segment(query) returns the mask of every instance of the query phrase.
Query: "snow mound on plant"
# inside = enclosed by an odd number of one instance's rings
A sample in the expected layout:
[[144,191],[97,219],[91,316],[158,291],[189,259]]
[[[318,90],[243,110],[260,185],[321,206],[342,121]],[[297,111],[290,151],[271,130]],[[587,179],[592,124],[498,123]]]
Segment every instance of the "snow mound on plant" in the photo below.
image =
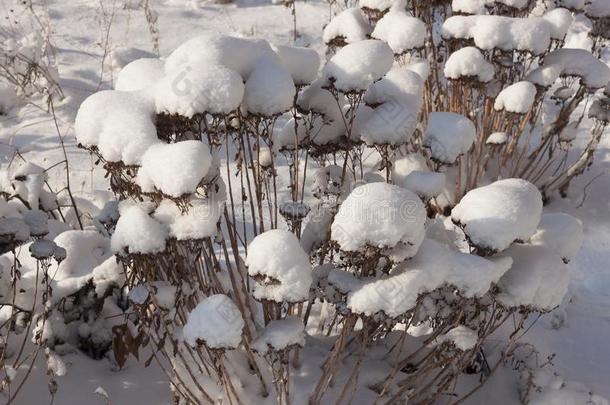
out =
[[190,118],[194,115],[206,112],[214,114],[219,113],[228,113],[236,109],[241,103],[244,93],[244,86],[241,76],[234,71],[222,66],[209,66],[189,65],[178,71],[172,73],[163,78],[155,88],[155,100],[157,113],[177,114]]
[[198,346],[198,341],[202,341],[208,348],[215,349],[235,349],[240,345],[242,337],[242,332],[245,324],[241,314],[238,308],[229,297],[223,294],[215,294],[204,299],[189,313],[187,321],[183,328],[183,335],[184,339],[190,346]]
[[377,40],[364,40],[347,45],[339,50],[324,67],[322,72],[325,79],[330,82],[340,91],[345,93],[355,91],[357,92],[366,90],[371,84],[385,75],[391,69],[393,62],[393,51],[385,42]]
[[114,253],[122,255],[127,254],[146,254],[159,253],[165,249],[165,242],[168,235],[168,231],[166,227],[154,219],[150,217],[148,207],[143,204],[134,204],[121,210],[119,219],[111,239],[111,248]]
[[399,66],[395,66],[382,78],[378,81],[372,84],[367,90],[364,97],[366,104],[373,105],[389,102],[405,104],[418,113],[423,102],[423,90],[424,84],[422,79],[417,73]]
[[424,136],[423,145],[429,148],[433,159],[441,162],[450,164],[454,163],[459,156],[467,152],[473,144],[476,134],[476,129],[471,120],[459,114],[451,112],[432,112],[429,117],[429,121]]
[[546,55],[541,66],[533,70],[526,76],[526,80],[540,86],[547,87],[553,84],[559,77],[570,76],[580,77],[583,84],[587,87],[593,89],[601,88],[607,85],[610,81],[610,67],[598,59],[588,51],[583,49],[561,48],[553,51]]
[[163,200],[156,209],[152,216],[159,222],[166,225],[169,231],[169,236],[181,240],[197,240],[206,238],[215,235],[217,230],[216,226],[220,218],[224,205],[223,201],[218,201],[214,199],[205,199],[194,197],[188,200],[189,205],[187,212],[182,212],[180,208],[172,201],[168,200]]
[[412,191],[425,200],[427,200],[439,196],[445,188],[446,180],[445,174],[426,170],[423,171],[419,170],[414,170],[405,177],[404,181],[400,185],[405,188]]
[[348,252],[359,252],[369,247],[397,250],[391,254],[398,254],[401,259],[414,256],[423,240],[425,233],[426,212],[422,202],[413,192],[388,183],[370,183],[357,187],[352,191],[341,205],[331,226],[331,237],[339,246],[341,250]]
[[560,304],[568,290],[569,278],[568,269],[559,255],[544,246],[536,246],[520,244],[515,244],[500,255],[500,258],[512,258],[513,264],[509,271],[505,273],[498,283],[500,290],[497,298],[503,305],[511,307],[528,307],[543,311],[549,311]]
[[513,113],[524,114],[528,112],[534,103],[536,94],[536,87],[531,83],[527,81],[521,81],[510,85],[502,90],[495,99],[494,106],[494,110],[502,110]]
[[261,115],[270,116],[285,112],[291,108],[296,90],[290,72],[283,67],[275,58],[261,58],[255,65],[251,75],[248,78],[245,85],[244,104],[248,112]]
[[309,290],[312,282],[311,267],[308,256],[304,251],[295,235],[287,231],[278,229],[267,231],[255,237],[248,246],[248,252],[245,263],[248,268],[248,274],[256,280],[253,293],[255,299],[279,302],[301,302],[307,300],[309,296]]
[[375,108],[360,129],[360,138],[368,145],[400,145],[408,142],[417,127],[418,121],[418,110],[411,107],[408,103],[397,101],[389,101]]
[[111,162],[122,162],[128,165],[135,165],[139,164],[143,154],[152,144],[159,143],[154,122],[155,109],[153,99],[140,92],[125,92],[113,90],[107,90],[95,93],[88,97],[80,106],[75,121],[75,133],[77,141],[86,147],[96,147],[105,160]]
[[539,245],[547,247],[562,257],[565,262],[572,260],[576,255],[580,249],[584,238],[582,224],[580,220],[565,213],[546,213],[542,215],[538,228],[530,240],[531,245]]
[[194,192],[201,181],[206,175],[211,166],[212,158],[208,146],[200,141],[189,140],[170,144],[159,144],[151,146],[143,155],[141,166],[137,174],[136,182],[144,192],[153,192],[157,190],[171,197],[180,197]]
[[585,8],[585,14],[590,18],[606,18],[610,17],[610,2],[607,0],[587,0]]
[[410,50],[423,47],[427,35],[425,24],[420,20],[407,14],[406,12],[399,10],[392,10],[383,16],[377,23],[371,35],[372,38],[379,39],[387,42],[395,54],[402,54]]
[[456,80],[462,78],[475,77],[482,82],[488,82],[492,80],[494,76],[495,70],[493,65],[485,60],[481,52],[475,47],[464,47],[452,53],[446,61],[444,69],[444,74],[446,78]]
[[252,342],[252,348],[259,353],[266,353],[269,351],[279,351],[296,346],[303,347],[305,344],[305,335],[303,322],[300,318],[294,317],[286,317],[286,318],[272,321],[267,325],[256,339]]
[[511,178],[497,181],[491,184],[471,190],[462,199],[453,209],[451,215],[452,220],[461,227],[471,243],[475,246],[493,251],[501,251],[507,248],[515,241],[527,241],[534,233],[540,221],[542,210],[542,198],[540,193],[534,185],[526,180]]
[[343,39],[347,44],[358,42],[366,39],[371,29],[358,7],[349,8],[334,16],[324,29],[322,37],[323,41],[327,44],[333,40],[338,38]]
[[463,325],[459,325],[451,329],[446,333],[440,336],[434,340],[433,345],[439,345],[445,343],[450,343],[460,350],[465,351],[473,349],[476,345],[478,341],[478,334],[473,330]]
[[66,257],[59,265],[57,270],[56,277],[60,279],[88,274],[94,268],[105,260],[111,255],[110,246],[110,240],[95,231],[89,230],[84,231],[76,230],[64,231],[53,240],[58,246],[66,250]]
[[569,28],[573,21],[573,17],[571,12],[564,8],[556,8],[545,13],[542,17],[545,21],[547,21],[550,27],[551,37],[553,39],[559,40],[563,40],[567,33]]
[[320,57],[316,51],[312,49],[303,47],[297,47],[281,45],[274,45],[273,48],[279,57],[281,62],[291,75],[295,85],[304,85],[313,82],[317,77],[320,64]]
[[[503,258],[492,261],[478,256],[455,251],[440,243],[427,239],[422,244],[416,256],[410,260],[404,262],[388,276],[358,283],[358,279],[346,280],[349,292],[347,300],[348,307],[354,312],[370,316],[382,312],[391,317],[397,317],[414,308],[420,295],[434,290],[444,286],[452,286],[458,289],[466,297],[481,297],[488,291],[492,284],[497,282],[510,267],[512,262],[511,258]],[[336,277],[329,277],[329,281]]]
[[442,34],[443,38],[472,39],[477,47],[483,50],[501,49],[507,51],[528,51],[537,55],[544,53],[549,48],[551,37],[551,26],[547,21],[541,18],[515,18],[491,15],[479,15],[461,16],[451,16],[443,23]]
[[131,91],[144,90],[152,87],[165,76],[164,68],[165,62],[157,58],[142,58],[131,62],[121,69],[117,76],[115,86],[115,90],[124,91]]

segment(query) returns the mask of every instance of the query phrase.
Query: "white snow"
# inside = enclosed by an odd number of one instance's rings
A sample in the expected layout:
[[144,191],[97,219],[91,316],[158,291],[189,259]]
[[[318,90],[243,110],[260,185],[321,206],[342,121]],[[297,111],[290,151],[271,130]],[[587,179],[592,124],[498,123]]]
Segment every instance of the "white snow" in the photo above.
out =
[[478,247],[490,249],[494,251],[501,251],[507,248],[516,240],[527,241],[535,232],[541,217],[542,209],[542,197],[537,188],[526,180],[512,178],[497,181],[488,185],[469,191],[453,209],[451,215],[452,220],[460,225],[472,244]]
[[355,188],[340,206],[331,227],[331,238],[336,241],[342,250],[348,252],[355,252],[363,250],[369,246],[385,249],[390,249],[391,255],[397,255],[399,260],[413,256],[417,251],[424,238],[426,214],[425,209],[420,199],[412,192],[394,185],[383,183],[370,183]]
[[274,45],[273,48],[278,55],[282,64],[290,73],[295,85],[302,85],[309,84],[316,79],[320,65],[320,57],[314,49],[302,47],[297,47],[282,45]]
[[476,129],[471,120],[459,114],[450,112],[432,112],[429,116],[429,121],[424,136],[423,145],[429,148],[434,159],[444,163],[453,164],[459,156],[467,152],[474,142],[476,135]]
[[443,23],[442,34],[444,38],[473,39],[477,47],[484,50],[499,49],[510,51],[514,50],[523,51],[528,51],[534,54],[542,54],[549,48],[551,37],[551,25],[545,20],[541,18],[514,18],[501,16],[481,15],[462,16],[458,15],[450,17]]
[[513,265],[503,276],[498,283],[500,290],[497,299],[503,304],[510,307],[519,306],[532,307],[542,311],[549,311],[559,305],[567,292],[569,281],[568,269],[559,255],[544,246],[537,246],[516,244],[501,254],[502,259],[508,257],[513,258]]
[[264,354],[270,351],[281,351],[295,346],[302,347],[305,345],[305,335],[303,322],[300,318],[290,316],[283,319],[271,321],[262,331],[256,339],[252,343],[252,347],[256,352]]
[[404,181],[400,185],[405,188],[412,191],[422,198],[426,200],[439,196],[445,188],[446,184],[446,177],[444,173],[440,173],[429,171],[414,170],[405,177]]
[[224,206],[222,202],[194,197],[188,201],[189,205],[187,213],[183,213],[180,208],[173,201],[167,200],[163,200],[156,209],[153,214],[154,218],[161,223],[166,225],[169,230],[169,236],[181,240],[196,240],[201,239],[215,235],[217,230],[216,225],[222,213]]
[[323,69],[323,75],[326,80],[332,82],[339,91],[346,93],[356,91],[356,92],[366,90],[372,83],[385,75],[391,69],[393,62],[393,51],[385,42],[377,40],[364,40],[346,46],[339,50],[330,60]]
[[424,84],[422,78],[415,72],[399,66],[394,66],[384,77],[370,86],[365,93],[365,102],[370,105],[380,104],[388,102],[404,104],[419,114],[423,100],[423,90]]
[[290,72],[279,63],[276,59],[270,58],[261,58],[255,65],[252,73],[249,77],[245,84],[244,105],[248,112],[268,116],[279,114],[289,110],[292,106],[296,89]]
[[165,76],[164,68],[165,62],[157,58],[142,58],[131,62],[122,68],[118,75],[114,86],[115,90],[124,91],[129,91],[144,90],[152,87]]
[[187,321],[183,328],[183,335],[184,339],[190,346],[198,346],[198,341],[202,341],[206,346],[212,349],[235,349],[241,344],[242,332],[245,324],[241,314],[238,308],[228,296],[223,294],[215,294],[204,299],[189,313]]
[[543,19],[548,22],[551,30],[551,39],[563,40],[567,33],[569,28],[573,21],[573,17],[571,12],[564,8],[556,8],[549,11],[542,16]]
[[486,144],[491,145],[501,145],[506,143],[509,137],[507,133],[505,132],[494,132],[488,136],[486,140]]
[[[556,72],[558,76],[574,76],[581,77],[583,85],[595,89],[603,87],[610,82],[610,67],[595,57],[588,50],[580,49],[563,48],[552,51],[545,56],[542,68],[552,68]],[[558,78],[556,76],[551,82]]]
[[493,261],[481,257],[452,250],[446,246],[434,241],[427,239],[424,240],[418,253],[413,259],[404,262],[388,276],[363,282],[361,286],[351,285],[347,300],[348,307],[355,313],[361,313],[369,316],[382,312],[391,317],[396,317],[404,314],[415,306],[419,295],[436,289],[443,286],[454,286],[466,297],[480,297],[488,291],[492,283],[496,283],[500,278],[510,267],[512,262],[510,258],[497,259]]
[[478,337],[477,333],[473,330],[463,325],[459,325],[449,330],[447,333],[440,336],[433,341],[434,345],[439,345],[448,342],[452,344],[461,351],[465,351],[473,349],[476,345],[478,341]]
[[581,221],[568,214],[562,213],[546,213],[541,216],[540,222],[536,231],[529,241],[532,245],[538,245],[545,246],[556,253],[566,262],[571,261],[576,255],[580,249],[584,238],[582,225]]
[[359,4],[361,8],[366,8],[374,10],[383,11],[393,8],[398,8],[403,6],[403,2],[399,0],[359,0]]
[[111,90],[96,92],[89,97],[80,105],[75,122],[75,133],[77,141],[87,147],[97,147],[105,160],[112,162],[122,162],[128,165],[138,165],[145,150],[153,144],[160,142],[157,137],[154,122],[155,109],[153,99],[140,92],[126,92]]
[[410,173],[417,171],[427,171],[429,170],[427,166],[426,159],[422,154],[410,153],[395,160],[392,164],[391,178],[394,184],[402,184]]
[[177,114],[189,118],[196,114],[200,114],[206,112],[214,114],[226,114],[236,109],[240,104],[244,95],[244,86],[241,76],[234,71],[223,66],[187,65],[181,69],[169,74],[162,79],[155,88],[155,101],[157,113]]
[[536,89],[535,85],[527,81],[521,81],[510,85],[502,90],[495,98],[494,107],[495,110],[502,110],[513,113],[524,114],[528,112],[534,103],[536,94]]
[[157,144],[152,146],[144,153],[136,181],[144,192],[153,192],[157,190],[172,197],[178,197],[195,192],[196,188],[209,171],[212,159],[208,146],[200,141],[190,140],[169,144]]
[[373,38],[385,41],[392,49],[395,54],[401,54],[410,50],[423,47],[427,34],[425,24],[420,20],[407,14],[405,11],[397,10],[392,10],[383,16],[376,24],[371,36]]
[[375,108],[359,130],[361,138],[367,145],[398,145],[407,143],[410,139],[418,124],[418,109],[413,109],[410,104],[398,100],[386,102]]
[[113,252],[121,255],[128,254],[148,254],[159,253],[165,249],[165,242],[168,235],[168,231],[166,227],[154,219],[150,217],[148,207],[134,204],[122,210],[114,232],[111,239],[111,247]]
[[452,0],[451,8],[454,13],[471,14],[486,14],[487,10],[485,6],[489,4],[489,0]]
[[245,263],[248,268],[248,274],[256,280],[253,294],[257,300],[268,300],[278,302],[301,302],[308,299],[310,286],[312,281],[311,267],[308,256],[303,250],[296,236],[288,231],[276,229],[267,231],[255,237],[248,246],[248,252]]
[[493,65],[485,60],[480,51],[474,47],[464,47],[452,53],[447,60],[444,69],[444,74],[446,78],[456,80],[462,78],[476,77],[480,82],[488,82],[492,80],[494,76],[495,70]]
[[324,29],[322,37],[323,41],[327,44],[333,40],[339,38],[343,39],[347,44],[358,42],[366,39],[372,30],[362,14],[359,8],[355,7],[353,8],[349,8],[334,16]]

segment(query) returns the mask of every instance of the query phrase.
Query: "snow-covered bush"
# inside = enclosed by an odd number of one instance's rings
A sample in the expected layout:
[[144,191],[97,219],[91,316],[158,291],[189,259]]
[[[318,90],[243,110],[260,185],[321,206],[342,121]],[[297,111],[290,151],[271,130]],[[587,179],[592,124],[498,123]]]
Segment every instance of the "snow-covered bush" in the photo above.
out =
[[[580,223],[560,214],[543,215],[543,201],[587,167],[607,122],[607,101],[594,93],[610,80],[610,69],[588,51],[561,48],[572,14],[558,8],[535,17],[528,1],[454,2],[454,16],[447,2],[365,1],[340,13],[325,29],[324,40],[332,50],[320,70],[320,57],[311,49],[271,45],[263,40],[207,35],[188,40],[163,59],[141,59],[128,64],[120,74],[116,89],[95,93],[83,102],[76,117],[75,134],[80,145],[94,154],[107,173],[117,200],[107,205],[98,221],[124,271],[132,317],[114,329],[113,351],[119,366],[141,346],[150,345],[166,371],[178,403],[234,402],[239,403],[290,402],[306,391],[310,404],[349,403],[357,396],[365,403],[434,403],[448,394],[466,398],[479,384],[456,384],[467,374],[482,373],[489,341],[508,329],[507,346],[490,372],[509,359],[528,317],[552,311],[565,296],[569,279],[565,262],[577,254],[580,240],[566,240],[555,233],[580,231]],[[592,99],[592,141],[581,156],[571,156],[565,128],[575,131],[582,120],[569,118],[583,102]]]

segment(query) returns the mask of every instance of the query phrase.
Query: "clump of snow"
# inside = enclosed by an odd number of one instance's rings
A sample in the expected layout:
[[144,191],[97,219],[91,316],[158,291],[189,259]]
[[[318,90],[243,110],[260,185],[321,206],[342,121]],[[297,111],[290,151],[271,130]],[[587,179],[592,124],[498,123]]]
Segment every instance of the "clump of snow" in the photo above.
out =
[[509,257],[513,259],[513,265],[503,276],[498,283],[500,290],[497,299],[506,306],[515,307],[521,306],[534,308],[541,311],[549,311],[559,305],[567,292],[569,281],[568,269],[559,255],[544,246],[537,246],[516,244],[504,252],[500,257],[504,258]]
[[370,86],[365,93],[365,102],[370,105],[375,105],[390,102],[404,104],[418,113],[423,102],[423,80],[417,73],[399,66],[395,66],[381,79]]
[[225,114],[235,110],[240,104],[244,95],[244,86],[241,76],[234,71],[222,66],[188,65],[164,77],[155,88],[155,101],[157,113],[177,114],[190,118],[194,115],[206,112],[214,114],[218,113]]
[[0,82],[0,115],[6,115],[16,107],[20,104],[20,100],[14,87],[8,83]]
[[254,297],[259,300],[268,300],[278,302],[301,302],[308,299],[310,286],[312,281],[311,268],[308,255],[304,252],[296,236],[288,231],[276,229],[264,232],[253,239],[248,246],[248,252],[245,263],[248,268],[248,274],[256,280],[253,293]]
[[[391,317],[398,317],[416,306],[419,295],[435,290],[443,286],[454,286],[466,297],[480,297],[488,291],[492,284],[497,282],[510,267],[512,262],[510,258],[503,258],[492,261],[478,256],[459,252],[427,238],[422,244],[420,250],[414,258],[403,263],[388,276],[381,278],[358,283],[357,278],[345,284],[349,293],[347,300],[348,307],[354,312],[371,316],[377,313],[382,312]],[[329,276],[329,283],[333,279]]]
[[159,253],[165,249],[165,242],[168,235],[168,231],[166,227],[151,217],[150,218],[148,207],[141,205],[132,205],[122,210],[114,232],[111,239],[111,245],[112,251],[118,254],[148,254]]
[[29,227],[31,236],[40,237],[49,234],[49,220],[48,215],[44,212],[40,210],[29,210],[23,213],[22,217],[25,222]]
[[447,18],[442,27],[442,34],[444,38],[466,39],[472,39],[477,47],[484,50],[499,49],[507,51],[517,50],[522,51],[528,51],[534,54],[542,54],[549,48],[551,37],[551,25],[545,20],[541,18],[515,18],[491,15],[478,15],[462,16],[458,15]]
[[527,241],[534,233],[540,221],[542,210],[542,197],[536,186],[525,180],[513,178],[496,181],[491,184],[469,191],[453,209],[451,215],[452,220],[462,228],[471,243],[475,246],[493,251],[501,251],[507,248],[515,241]]
[[207,34],[193,38],[179,46],[166,58],[165,71],[169,73],[181,70],[186,66],[208,66],[217,65],[224,66],[237,72],[245,79],[249,77],[258,61],[262,59],[277,59],[277,56],[267,41],[259,39],[243,38]]
[[324,29],[322,37],[323,40],[327,45],[335,39],[342,39],[349,44],[365,40],[370,33],[371,29],[369,25],[366,21],[359,8],[353,7],[355,8],[349,8],[336,15],[332,19]]
[[467,152],[473,144],[476,134],[476,129],[471,120],[459,114],[450,112],[432,112],[429,117],[429,121],[424,136],[423,145],[429,148],[433,159],[441,162],[450,164],[454,163],[459,156]]
[[426,212],[422,202],[413,192],[394,185],[383,183],[370,183],[355,188],[340,206],[331,227],[331,237],[344,252],[356,252],[361,251],[370,246],[383,249],[391,249],[390,253],[397,256],[399,260],[414,256],[423,240],[425,233]]
[[323,69],[323,75],[326,80],[330,82],[340,91],[346,93],[354,91],[357,92],[366,90],[374,81],[378,80],[386,74],[392,66],[393,62],[393,51],[385,42],[377,40],[364,40],[346,46],[339,50],[326,65]]
[[588,115],[589,117],[600,121],[604,123],[610,123],[610,98],[601,98],[594,101],[591,105],[589,109]]
[[263,354],[269,351],[280,351],[294,347],[303,347],[305,343],[304,325],[302,319],[295,317],[288,317],[278,320],[274,320],[269,323],[252,343],[252,347],[255,351]]
[[289,72],[273,58],[261,58],[256,64],[245,85],[244,103],[248,112],[261,115],[270,116],[285,112],[291,108],[296,90],[291,76]]
[[486,140],[486,144],[491,145],[502,145],[506,143],[508,139],[508,134],[505,132],[494,132],[488,136]]
[[194,197],[189,200],[188,212],[183,213],[181,210],[173,201],[167,200],[163,200],[156,209],[152,217],[169,228],[169,236],[181,240],[197,240],[210,237],[216,234],[217,229],[216,225],[220,218],[224,205],[223,203],[218,201]]
[[29,239],[30,235],[30,230],[27,224],[20,218],[0,218],[0,241],[3,243],[23,242]]
[[122,162],[128,165],[139,165],[142,156],[149,146],[159,142],[154,123],[155,109],[153,99],[140,92],[125,92],[113,90],[96,92],[87,98],[80,106],[75,121],[75,134],[78,142],[87,147],[97,147],[104,159],[111,162]]
[[553,84],[557,78],[567,76],[573,76],[580,77],[583,84],[587,87],[593,89],[601,88],[607,85],[610,80],[610,67],[595,57],[588,51],[583,49],[561,48],[553,51],[545,56],[543,64],[529,73],[526,79],[534,84],[547,87]]
[[397,159],[392,164],[391,178],[394,184],[402,184],[408,175],[414,171],[427,171],[429,170],[427,166],[426,159],[423,155],[415,153],[411,153]]
[[152,87],[165,76],[164,68],[165,62],[157,58],[142,58],[129,63],[118,73],[114,88],[120,91],[131,91],[144,90]]
[[557,254],[561,256],[566,263],[573,259],[580,249],[584,237],[582,224],[580,220],[564,213],[546,213],[542,215],[538,228],[530,240],[531,245],[540,245],[545,246]]
[[473,330],[463,325],[459,325],[449,330],[447,333],[440,336],[434,340],[433,345],[439,345],[443,343],[451,343],[457,348],[462,351],[467,351],[473,349],[476,345],[478,341],[478,337],[477,333]]
[[402,54],[410,50],[423,47],[427,34],[425,24],[420,20],[407,14],[404,10],[392,10],[383,16],[377,23],[371,35],[372,38],[379,39],[387,42],[395,54]]
[[189,140],[170,144],[157,144],[150,147],[143,155],[140,169],[136,178],[136,182],[144,192],[153,192],[157,190],[169,196],[178,197],[195,192],[197,187],[208,172],[211,165],[212,159],[208,146],[200,141]]
[[86,275],[90,273],[92,269],[99,265],[111,255],[109,239],[95,231],[87,230],[82,231],[78,230],[71,230],[59,234],[54,240],[55,244],[60,247],[65,249],[66,253],[66,259],[59,264],[56,275],[57,278],[62,279]]
[[310,48],[286,46],[284,45],[278,45],[273,48],[278,55],[282,64],[287,68],[291,75],[295,85],[302,85],[309,84],[315,80],[317,76],[320,64],[320,57],[316,51]]
[[556,8],[549,11],[542,16],[543,19],[548,22],[551,30],[551,39],[563,40],[567,33],[569,28],[573,21],[573,17],[571,12],[564,8]]
[[183,333],[184,339],[190,346],[198,346],[198,341],[202,341],[206,346],[212,349],[235,349],[241,344],[242,332],[245,324],[239,309],[229,297],[223,294],[215,294],[204,299],[189,313],[187,321],[183,328]]
[[454,14],[460,13],[465,14],[486,14],[487,11],[486,6],[489,2],[489,0],[452,0],[451,8]]
[[527,81],[521,81],[510,85],[502,90],[497,96],[494,103],[494,110],[502,110],[513,113],[524,114],[528,112],[534,103],[536,95],[536,89],[535,85]]
[[440,173],[429,171],[423,171],[415,170],[408,174],[404,180],[400,185],[405,188],[412,191],[425,200],[427,200],[439,196],[445,188],[446,182],[446,178],[444,173]]
[[398,101],[389,101],[375,108],[359,130],[361,139],[368,145],[400,145],[408,142],[417,127],[418,121],[418,110],[414,109],[407,103]]
[[482,82],[488,82],[492,80],[494,76],[495,70],[493,65],[485,60],[480,51],[474,47],[464,47],[452,53],[447,60],[444,69],[444,74],[446,78],[456,80],[464,77],[465,78],[475,77]]

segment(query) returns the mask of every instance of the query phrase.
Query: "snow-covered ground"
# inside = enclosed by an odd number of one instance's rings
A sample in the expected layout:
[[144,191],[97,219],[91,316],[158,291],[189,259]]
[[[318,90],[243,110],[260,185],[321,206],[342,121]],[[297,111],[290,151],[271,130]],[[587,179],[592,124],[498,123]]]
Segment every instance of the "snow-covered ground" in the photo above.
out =
[[[581,381],[597,393],[610,398],[610,228],[610,137],[607,133],[596,152],[594,165],[572,185],[568,198],[554,200],[545,208],[545,212],[566,212],[582,220],[585,234],[583,247],[569,265],[571,301],[551,314],[540,319],[523,340],[533,342],[542,354],[558,353],[552,362],[565,379]],[[74,117],[81,102],[96,90],[112,87],[110,71],[114,55],[108,55],[104,78],[100,83],[102,48],[95,43],[99,40],[100,27],[96,18],[99,8],[96,0],[51,0],[50,9],[53,38],[58,54],[61,85],[67,95],[66,101],[57,107],[58,126],[65,139],[71,174],[72,188],[79,195],[100,203],[107,198],[102,170],[95,170],[92,159],[87,152],[77,148],[73,132]],[[151,3],[159,14],[160,51],[163,56],[186,40],[202,33],[211,32],[264,38],[275,44],[292,44],[292,18],[289,9],[260,0],[245,0],[229,5],[215,5],[204,3],[198,8],[191,5],[197,1],[157,0]],[[93,392],[100,386],[107,392],[112,404],[169,404],[170,398],[167,381],[155,364],[146,369],[132,359],[122,371],[112,371],[107,360],[96,361],[74,352],[65,357],[69,372],[58,380],[59,387],[54,404],[103,404],[105,399]],[[0,162],[6,163],[16,148],[30,160],[45,168],[64,160],[52,116],[32,106],[26,106],[11,115],[0,117]],[[112,30],[111,42],[112,48],[129,47],[151,50],[152,46],[143,12],[124,10],[119,7]],[[322,28],[330,20],[328,3],[316,1],[297,2],[297,27],[300,35],[299,44],[311,46],[323,55]],[[17,403],[26,405],[46,403],[48,398],[45,369],[41,361]],[[496,391],[484,391],[470,399],[471,403],[500,403]],[[59,168],[51,172],[50,184],[63,184],[65,173]],[[558,329],[551,327],[552,317],[564,317],[565,323]]]

